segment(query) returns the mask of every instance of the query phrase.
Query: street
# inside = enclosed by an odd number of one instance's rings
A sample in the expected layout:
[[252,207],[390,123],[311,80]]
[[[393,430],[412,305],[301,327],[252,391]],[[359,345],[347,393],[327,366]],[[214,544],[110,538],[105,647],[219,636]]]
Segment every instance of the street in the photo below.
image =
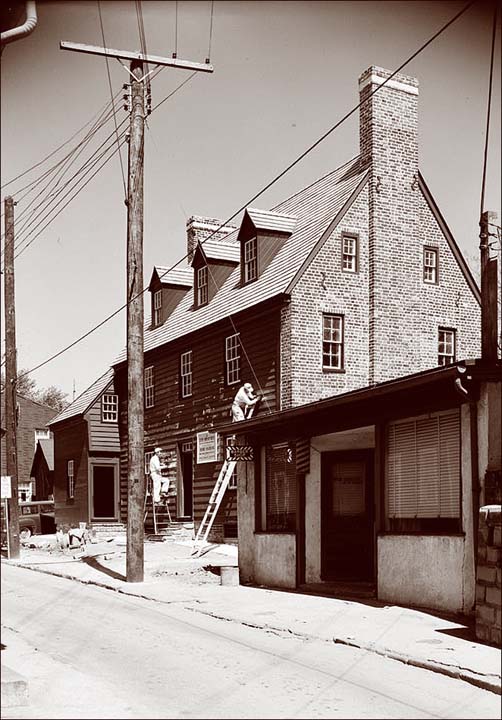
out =
[[19,718],[334,718],[499,718],[501,697],[473,685],[353,648],[327,642],[302,640],[212,618],[186,609],[175,603],[152,601],[21,568],[2,566],[2,662],[29,679],[30,706],[3,710],[5,720]]

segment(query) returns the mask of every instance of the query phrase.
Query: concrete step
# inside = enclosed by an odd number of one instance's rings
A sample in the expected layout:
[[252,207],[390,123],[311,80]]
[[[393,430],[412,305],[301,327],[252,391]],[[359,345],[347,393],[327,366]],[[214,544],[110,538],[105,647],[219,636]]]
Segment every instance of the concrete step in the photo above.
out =
[[29,700],[28,681],[21,675],[2,663],[1,666],[1,702],[2,708],[21,706],[25,706],[29,704]]

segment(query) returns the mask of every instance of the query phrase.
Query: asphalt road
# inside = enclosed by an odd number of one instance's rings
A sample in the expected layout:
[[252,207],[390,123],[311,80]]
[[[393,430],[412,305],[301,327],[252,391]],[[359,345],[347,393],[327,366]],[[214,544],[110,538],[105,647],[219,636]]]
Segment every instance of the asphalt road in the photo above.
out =
[[19,718],[334,718],[500,718],[500,697],[461,681],[413,667],[343,645],[301,640],[215,619],[184,608],[175,603],[163,603],[122,595],[116,592],[3,564],[2,581],[2,663],[26,676],[30,685],[30,706],[2,710],[4,720]]

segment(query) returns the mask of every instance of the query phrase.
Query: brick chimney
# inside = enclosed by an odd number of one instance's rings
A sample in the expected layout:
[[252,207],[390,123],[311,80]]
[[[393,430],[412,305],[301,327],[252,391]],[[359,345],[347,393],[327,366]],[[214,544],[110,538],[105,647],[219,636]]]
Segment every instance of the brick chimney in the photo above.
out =
[[419,224],[418,151],[418,80],[398,73],[384,85],[381,84],[393,73],[372,65],[359,78],[360,99],[363,103],[360,109],[360,142],[361,162],[370,170],[369,197],[369,292],[370,296],[369,339],[370,383],[377,383],[409,372],[410,360],[417,351],[416,338],[412,331],[413,323],[420,322],[418,296],[421,277],[418,265],[421,249],[421,240]]
[[230,233],[236,230],[236,226],[226,225],[219,230],[222,221],[217,219],[200,216],[191,216],[187,221],[186,225],[187,231],[187,262],[189,265],[192,261],[194,252],[198,242],[202,242],[215,231],[218,230],[212,237],[211,239],[216,241],[225,239]]

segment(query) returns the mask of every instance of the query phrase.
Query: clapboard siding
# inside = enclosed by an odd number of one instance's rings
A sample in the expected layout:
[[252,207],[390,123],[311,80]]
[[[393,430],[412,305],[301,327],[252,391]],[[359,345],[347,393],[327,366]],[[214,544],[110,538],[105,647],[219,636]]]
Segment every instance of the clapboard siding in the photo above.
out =
[[[54,426],[54,488],[55,518],[57,526],[74,527],[80,522],[89,522],[88,485],[88,460],[87,423],[81,418],[66,423],[62,426]],[[74,461],[75,490],[73,499],[68,498],[67,464],[70,459]]]
[[[204,513],[223,461],[223,449],[217,463],[196,464],[196,432],[207,430],[229,420],[231,404],[237,390],[243,382],[250,381],[258,392],[267,398],[260,403],[257,413],[269,413],[279,408],[277,391],[278,357],[280,326],[280,304],[274,301],[260,312],[247,312],[233,319],[233,323],[228,319],[149,352],[145,356],[145,367],[154,366],[155,407],[145,409],[144,424],[144,444],[145,452],[158,445],[177,456],[178,443],[190,439],[194,441],[193,503],[194,521],[197,526]],[[127,369],[124,363],[116,369],[115,387],[119,397],[119,429],[121,444],[121,518],[125,522],[127,515]],[[241,382],[230,386],[226,385],[225,362],[225,338],[239,331],[241,342]],[[192,350],[193,391],[191,397],[180,398],[180,354]],[[228,490],[215,521],[215,532],[226,523],[237,523],[236,493]],[[176,477],[171,478],[171,488],[176,486]],[[175,498],[172,499],[171,514],[175,508]]]
[[103,422],[101,408],[102,398],[104,394],[115,394],[114,384],[113,380],[93,403],[85,415],[88,424],[89,432],[89,444],[90,452],[108,451],[111,452],[119,452],[120,446],[118,423]]

